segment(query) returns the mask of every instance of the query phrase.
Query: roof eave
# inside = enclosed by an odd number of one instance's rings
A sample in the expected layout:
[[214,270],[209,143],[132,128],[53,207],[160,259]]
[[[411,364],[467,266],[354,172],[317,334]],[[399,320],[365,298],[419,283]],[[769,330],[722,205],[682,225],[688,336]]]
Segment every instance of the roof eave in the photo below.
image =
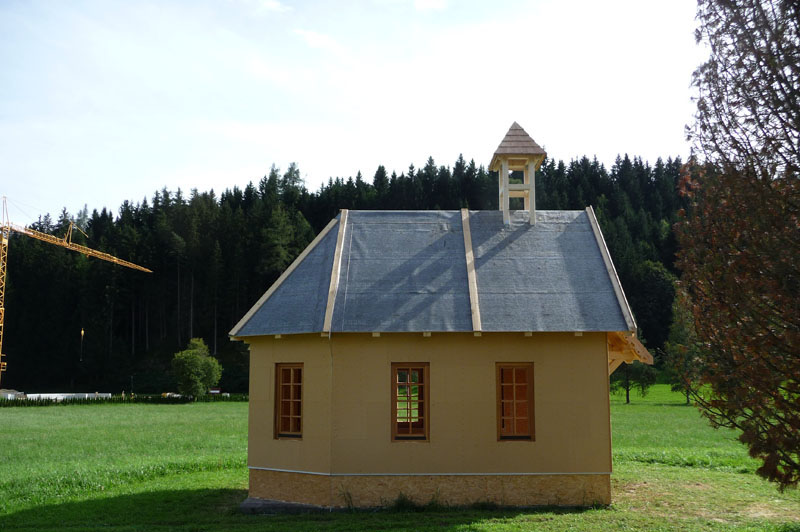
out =
[[610,280],[626,324],[629,332],[636,332],[637,326],[631,309],[625,296],[624,292],[603,236],[592,206],[587,206],[586,210],[596,241],[604,262]]
[[524,158],[528,159],[532,159],[538,169],[546,157],[546,153],[543,151],[540,153],[500,153],[496,152],[494,153],[488,168],[489,171],[499,171],[501,166],[501,162],[503,158],[512,159]]

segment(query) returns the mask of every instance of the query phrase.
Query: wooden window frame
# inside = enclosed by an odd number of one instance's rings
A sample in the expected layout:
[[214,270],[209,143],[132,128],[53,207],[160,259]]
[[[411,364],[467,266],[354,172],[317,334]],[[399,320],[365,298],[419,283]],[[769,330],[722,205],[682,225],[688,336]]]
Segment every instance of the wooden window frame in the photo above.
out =
[[[535,441],[535,415],[534,392],[534,366],[532,362],[505,362],[496,364],[496,424],[498,441]],[[503,401],[501,393],[503,369],[523,369],[526,373],[527,394],[524,400],[528,405],[527,413],[528,427],[528,433],[503,434],[502,425],[503,417]],[[523,400],[516,397],[516,381],[512,380],[511,386],[514,391],[511,401],[511,419],[516,425],[517,415],[516,403]],[[512,379],[516,379],[516,371],[514,371]],[[507,420],[510,416],[505,416]]]
[[[303,423],[303,393],[305,376],[303,370],[303,363],[275,363],[275,369],[274,434],[274,439],[291,439],[295,440],[302,439]],[[290,382],[284,383],[281,378],[283,369],[290,369]],[[288,399],[281,398],[281,389],[282,385],[288,385],[290,390]],[[290,426],[288,431],[281,430],[281,425],[282,417],[288,417]],[[291,430],[292,418],[299,418],[299,430],[295,431]],[[284,402],[289,402],[289,416],[282,416],[282,409]],[[292,403],[297,403],[299,408],[299,414],[295,415],[293,413]],[[299,399],[293,398],[295,386],[299,387]],[[294,379],[298,368],[300,371],[300,382],[296,383]]]
[[[429,362],[400,362],[402,363],[391,363],[390,382],[390,405],[391,439],[394,442],[428,442],[430,429],[430,395]],[[422,381],[419,385],[423,393],[422,400],[422,428],[421,433],[413,434],[404,434],[398,431],[398,421],[397,417],[398,409],[398,398],[397,393],[399,385],[397,375],[399,369],[422,369]]]

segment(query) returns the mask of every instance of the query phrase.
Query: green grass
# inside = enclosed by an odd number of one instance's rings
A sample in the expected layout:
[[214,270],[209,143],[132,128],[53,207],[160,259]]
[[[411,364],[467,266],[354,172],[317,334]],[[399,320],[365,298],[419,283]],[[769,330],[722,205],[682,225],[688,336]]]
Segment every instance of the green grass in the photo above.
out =
[[631,404],[624,404],[624,393],[611,395],[612,414],[613,454],[615,464],[643,463],[702,468],[711,470],[747,473],[754,473],[759,463],[748,456],[746,449],[737,439],[737,432],[725,429],[714,430],[710,428],[708,421],[701,416],[696,408],[685,405],[685,398],[680,394],[671,392],[668,385],[655,385],[644,398],[632,392]]
[[693,407],[682,406],[682,397],[660,384],[645,399],[633,394],[631,405],[624,405],[621,396],[612,396],[612,419],[614,450],[613,501],[612,507],[576,510],[431,509],[420,512],[402,505],[392,511],[273,516],[238,515],[236,507],[246,497],[247,481],[246,457],[247,403],[208,403],[181,405],[115,405],[1,409],[0,414],[0,531],[16,532],[29,530],[180,531],[233,530],[321,530],[325,531],[380,530],[516,531],[523,530],[764,530],[800,532],[800,493],[795,490],[782,493],[753,474],[757,465],[730,431],[712,430]]
[[225,402],[176,405],[120,405],[58,406],[35,408],[6,408],[0,415],[0,515],[21,507],[32,507],[57,500],[69,500],[170,476],[176,477],[188,473],[217,471],[227,469],[246,471],[247,403]]

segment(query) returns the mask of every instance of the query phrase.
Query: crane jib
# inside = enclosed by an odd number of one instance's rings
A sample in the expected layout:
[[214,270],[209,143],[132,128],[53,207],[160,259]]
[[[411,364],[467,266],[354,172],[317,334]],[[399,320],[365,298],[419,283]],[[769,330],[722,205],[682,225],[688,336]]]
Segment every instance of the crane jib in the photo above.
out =
[[10,232],[15,232],[46,242],[66,248],[88,256],[93,257],[126,267],[145,272],[152,273],[150,269],[119,258],[107,253],[71,242],[72,228],[71,224],[66,237],[61,238],[26,227],[11,224],[6,218],[5,199],[3,197],[3,207],[2,220],[0,220],[0,379],[6,368],[6,362],[1,360],[5,356],[2,352],[5,308],[4,303],[5,288],[6,280],[7,258]]

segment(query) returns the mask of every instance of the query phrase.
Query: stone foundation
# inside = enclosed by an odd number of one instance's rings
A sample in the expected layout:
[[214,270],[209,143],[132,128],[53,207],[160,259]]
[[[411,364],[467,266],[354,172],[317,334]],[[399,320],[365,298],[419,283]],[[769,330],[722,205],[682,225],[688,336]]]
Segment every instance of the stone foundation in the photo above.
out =
[[373,507],[390,505],[402,494],[416,503],[425,504],[434,501],[440,504],[458,506],[484,502],[507,506],[588,506],[596,504],[610,504],[610,474],[510,475],[411,475],[371,476],[325,475],[250,469],[250,497],[261,499],[308,504],[325,507]]

